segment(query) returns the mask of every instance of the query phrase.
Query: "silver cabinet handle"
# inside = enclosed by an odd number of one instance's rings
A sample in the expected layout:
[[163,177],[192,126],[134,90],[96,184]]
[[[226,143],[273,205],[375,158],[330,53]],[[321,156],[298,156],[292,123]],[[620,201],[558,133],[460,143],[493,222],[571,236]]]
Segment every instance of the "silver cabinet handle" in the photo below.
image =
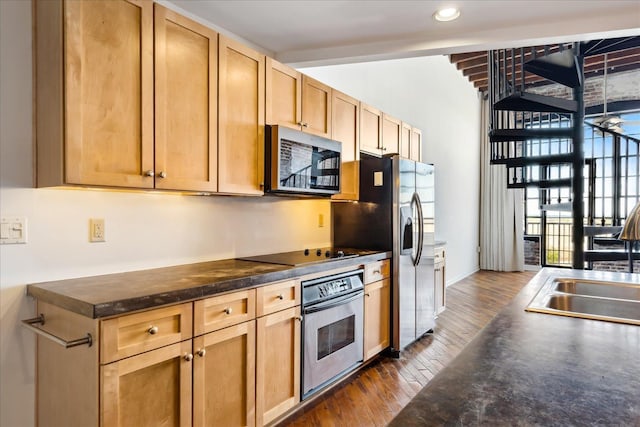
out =
[[144,174],[144,176],[149,177],[154,177],[155,175],[154,171],[152,170],[147,170]]
[[161,171],[160,173],[159,171],[158,177],[161,178],[166,178],[167,175],[165,171]]
[[200,357],[204,357],[206,354],[206,349],[200,349],[195,353]]
[[276,297],[280,300],[283,300],[284,299],[284,295],[283,294],[280,294]]
[[224,309],[224,312],[228,315],[230,315],[233,311],[234,310],[230,307],[228,307]]
[[374,269],[373,274],[381,274],[381,271],[379,270],[375,270]]
[[303,316],[298,316],[295,318],[299,321],[302,321],[303,320]]
[[151,326],[147,331],[150,335],[154,335],[158,333],[159,329],[157,326]]
[[191,353],[184,355],[184,360],[188,362],[192,361],[193,359],[193,354],[189,354]]

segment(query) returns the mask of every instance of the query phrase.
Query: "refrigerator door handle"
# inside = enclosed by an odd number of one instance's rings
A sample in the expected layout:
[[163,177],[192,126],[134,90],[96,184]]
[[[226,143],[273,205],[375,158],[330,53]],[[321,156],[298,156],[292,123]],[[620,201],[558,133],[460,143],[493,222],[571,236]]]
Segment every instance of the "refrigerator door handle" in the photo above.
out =
[[423,243],[424,239],[424,220],[421,200],[418,193],[414,193],[412,199],[412,203],[415,203],[417,208],[418,214],[418,244],[416,257],[414,261],[414,266],[417,266],[420,262],[422,254]]

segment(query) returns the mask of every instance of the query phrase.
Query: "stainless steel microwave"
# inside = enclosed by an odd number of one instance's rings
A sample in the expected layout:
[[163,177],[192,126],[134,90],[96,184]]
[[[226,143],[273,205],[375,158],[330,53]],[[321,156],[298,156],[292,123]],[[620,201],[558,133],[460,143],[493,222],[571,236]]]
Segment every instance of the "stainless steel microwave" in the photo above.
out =
[[265,131],[266,146],[265,151],[265,192],[279,194],[329,196],[340,192],[341,143],[336,141],[278,125],[271,126],[267,125]]

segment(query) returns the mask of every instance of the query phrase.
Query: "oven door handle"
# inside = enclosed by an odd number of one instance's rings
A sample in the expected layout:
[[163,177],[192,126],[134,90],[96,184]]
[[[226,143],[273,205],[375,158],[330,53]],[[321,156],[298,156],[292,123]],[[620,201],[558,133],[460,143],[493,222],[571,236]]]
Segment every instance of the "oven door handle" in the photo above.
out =
[[304,313],[307,314],[325,310],[331,308],[351,302],[355,300],[364,296],[364,291],[359,291],[340,298],[330,300],[323,303],[316,304],[312,306],[304,308]]

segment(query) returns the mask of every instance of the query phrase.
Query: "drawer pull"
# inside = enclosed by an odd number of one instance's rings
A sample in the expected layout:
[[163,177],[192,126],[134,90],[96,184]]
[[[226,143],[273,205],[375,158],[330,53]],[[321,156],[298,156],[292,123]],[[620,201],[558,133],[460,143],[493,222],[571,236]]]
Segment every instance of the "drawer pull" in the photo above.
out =
[[230,307],[228,307],[224,309],[224,312],[228,315],[230,315],[233,311],[234,310]]
[[301,322],[303,320],[303,316],[297,316],[296,319]]
[[150,335],[154,335],[158,333],[159,330],[157,326],[151,326],[147,331]]
[[200,349],[195,353],[200,357],[204,357],[206,354],[206,349]]
[[37,318],[27,319],[21,321],[23,325],[32,331],[66,348],[69,348],[86,344],[91,348],[93,341],[92,336],[89,332],[85,337],[68,341],[58,337],[44,330],[34,326],[34,325],[39,324],[44,325],[45,321],[44,314],[40,314]]
[[284,300],[284,296],[283,294],[279,294],[278,296],[277,294],[277,298],[280,300]]
[[373,274],[381,274],[381,271],[379,270],[375,270],[374,269]]
[[369,293],[365,293],[366,298],[367,297],[370,297],[370,294]]
[[184,355],[184,360],[188,362],[191,362],[193,359],[193,354],[189,354],[191,353]]

